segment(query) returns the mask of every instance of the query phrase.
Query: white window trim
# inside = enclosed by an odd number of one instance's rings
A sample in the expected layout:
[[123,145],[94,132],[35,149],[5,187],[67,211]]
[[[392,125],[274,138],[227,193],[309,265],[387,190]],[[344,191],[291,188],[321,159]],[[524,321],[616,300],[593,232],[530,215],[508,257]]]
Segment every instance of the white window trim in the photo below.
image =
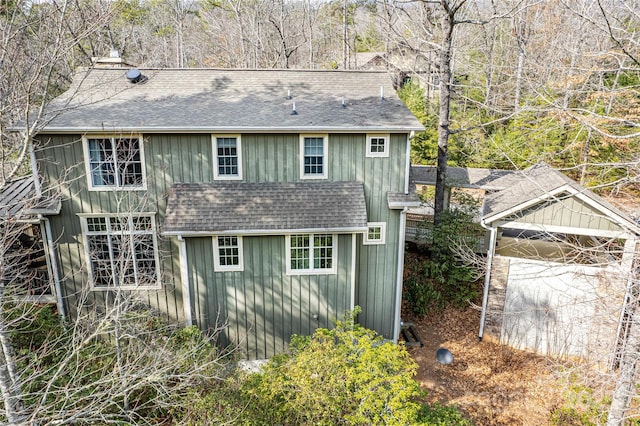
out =
[[239,265],[221,265],[220,263],[219,244],[218,239],[219,235],[215,235],[212,239],[213,240],[214,258],[214,271],[218,272],[239,271],[244,271],[243,248],[243,240],[242,236],[238,235],[227,235],[231,237],[236,237],[238,242],[238,249]]
[[[367,224],[368,228],[364,235],[363,242],[364,245],[382,245],[386,243],[386,222],[369,222]],[[380,227],[380,232],[381,234],[380,239],[369,239],[369,227]]]
[[[300,165],[300,179],[328,179],[328,168],[329,164],[328,157],[328,149],[329,141],[328,134],[300,134],[299,143]],[[305,166],[304,161],[304,142],[305,138],[323,138],[323,174],[313,174],[305,175],[304,170]]]
[[[243,180],[242,161],[242,151],[241,134],[212,134],[212,144],[214,164],[214,180]],[[236,144],[238,163],[238,175],[220,175],[218,167],[217,138],[236,138]]]
[[[366,157],[389,157],[390,134],[366,134]],[[371,143],[373,138],[385,138],[384,152],[372,152],[371,148],[373,147]]]
[[[82,145],[88,189],[90,191],[147,191],[146,167],[143,134],[133,133],[131,134],[90,134],[82,136]],[[139,186],[131,186],[103,185],[95,186],[92,181],[90,162],[88,141],[91,139],[105,139],[108,138],[137,138],[139,141],[141,166],[142,172],[142,184]]]
[[[89,275],[90,291],[135,290],[157,290],[161,288],[159,251],[156,224],[155,219],[156,213],[152,212],[143,212],[145,213],[121,214],[77,214],[81,219],[81,226],[83,237],[83,241],[87,268]],[[100,218],[123,217],[151,217],[151,230],[154,247],[154,257],[156,268],[156,285],[136,286],[127,285],[113,286],[94,286],[93,269],[90,262],[91,257],[89,249],[88,236],[93,234],[88,231],[87,218],[97,217]]]
[[[337,273],[338,245],[338,234],[325,233],[321,232],[315,233],[303,233],[289,234],[285,236],[286,266],[286,275],[329,275]],[[332,268],[317,269],[313,267],[313,236],[320,234],[332,235]],[[291,269],[291,235],[308,235],[310,239],[309,256],[310,256],[309,261],[310,269]]]

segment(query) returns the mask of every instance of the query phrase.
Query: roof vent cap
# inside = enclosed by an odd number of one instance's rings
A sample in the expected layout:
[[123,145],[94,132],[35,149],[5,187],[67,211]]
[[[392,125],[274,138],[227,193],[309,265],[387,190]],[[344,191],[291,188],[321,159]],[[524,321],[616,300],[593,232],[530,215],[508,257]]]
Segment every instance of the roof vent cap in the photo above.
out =
[[129,83],[135,84],[141,82],[146,81],[146,77],[140,73],[142,72],[136,68],[131,68],[133,69],[129,69],[126,73],[126,78],[131,82]]

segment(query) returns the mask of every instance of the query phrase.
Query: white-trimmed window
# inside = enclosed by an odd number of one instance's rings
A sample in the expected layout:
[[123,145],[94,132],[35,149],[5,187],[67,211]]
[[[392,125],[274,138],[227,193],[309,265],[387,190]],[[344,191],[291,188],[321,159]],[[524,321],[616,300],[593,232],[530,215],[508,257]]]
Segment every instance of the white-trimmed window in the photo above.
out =
[[369,222],[367,231],[364,236],[363,244],[368,245],[385,244],[386,236],[386,222]]
[[287,274],[291,275],[314,274],[332,274],[336,273],[337,236],[334,234],[294,234],[286,237],[287,267]]
[[328,137],[325,135],[300,135],[300,151],[301,155],[300,168],[300,175],[301,179],[326,179],[328,175],[327,173],[328,143]]
[[219,180],[242,180],[242,174],[241,139],[239,135],[212,135],[215,162],[214,173],[214,179]]
[[366,157],[389,157],[389,148],[390,134],[367,134],[366,138],[367,140],[367,144]]
[[242,237],[229,235],[229,236],[213,236],[214,252],[214,266],[216,271],[243,271],[243,252]]
[[127,289],[156,289],[160,287],[160,277],[154,214],[83,216],[81,220],[89,268],[91,285],[95,289],[112,289],[116,287]]
[[104,190],[121,189],[142,190],[146,189],[145,167],[144,163],[143,140],[141,135],[132,135],[128,136],[83,136],[83,145],[88,182],[90,190]]

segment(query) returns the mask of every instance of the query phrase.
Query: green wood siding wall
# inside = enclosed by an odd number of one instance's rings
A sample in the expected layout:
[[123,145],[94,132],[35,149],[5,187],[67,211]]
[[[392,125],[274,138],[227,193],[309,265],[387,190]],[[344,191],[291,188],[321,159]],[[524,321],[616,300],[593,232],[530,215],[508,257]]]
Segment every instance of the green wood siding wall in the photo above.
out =
[[335,318],[339,318],[350,307],[351,289],[351,257],[352,235],[338,235],[338,268],[336,274],[324,275],[301,275],[289,276],[285,274],[285,236],[244,237],[244,272],[215,272],[213,265],[213,243],[210,237],[187,239],[187,256],[189,260],[189,273],[194,310],[194,318],[203,329],[221,328],[221,340],[226,345],[237,345],[243,354],[250,358],[266,358],[285,350],[292,334],[311,334],[317,327],[331,327]]
[[[147,191],[88,191],[81,135],[40,135],[36,151],[42,175],[46,177],[45,187],[61,194],[63,200],[62,214],[50,218],[57,243],[66,307],[72,314],[78,302],[77,298],[88,285],[86,261],[78,213],[155,212],[157,229],[162,230],[168,191],[174,182],[213,182],[214,159],[211,133],[201,134],[144,134],[144,145]],[[244,294],[248,295],[263,294],[245,302],[247,306],[254,306],[254,312],[239,314],[224,308],[231,321],[256,329],[255,335],[267,335],[272,331],[283,335],[280,342],[267,342],[258,338],[247,342],[247,353],[268,354],[279,351],[293,326],[260,324],[262,319],[288,316],[300,322],[301,331],[311,332],[316,325],[330,326],[333,313],[340,314],[345,307],[343,291],[348,288],[350,274],[343,273],[310,281],[308,277],[288,277],[284,275],[284,262],[281,269],[260,259],[270,259],[284,249],[284,237],[245,237],[245,270],[243,274],[229,272],[222,274],[213,273],[211,238],[188,240],[190,274],[192,279],[194,317],[203,327],[210,326],[220,296],[210,297],[217,291],[240,288],[241,283],[251,287]],[[328,157],[328,179],[335,181],[359,181],[364,183],[368,220],[372,222],[387,222],[386,245],[362,246],[362,236],[357,237],[356,298],[355,303],[364,309],[359,319],[364,326],[375,329],[386,337],[392,338],[396,286],[400,212],[387,209],[387,191],[403,191],[405,175],[406,134],[391,135],[389,158],[366,158],[366,134],[329,134]],[[244,182],[283,182],[299,180],[300,159],[299,134],[242,134],[242,168]],[[177,238],[159,237],[163,282],[162,290],[139,292],[139,296],[169,319],[183,321],[183,313]],[[319,321],[308,320],[309,308],[302,308],[311,300],[331,300],[331,308],[319,309]],[[340,236],[340,268],[351,261],[350,252],[351,236]],[[103,291],[92,291],[87,301],[88,305],[105,296]],[[293,297],[292,288],[305,289]],[[200,252],[193,247],[207,241]],[[229,338],[241,333],[236,330]]]
[[555,197],[550,201],[541,203],[525,210],[516,215],[509,217],[507,221],[511,221],[519,223],[526,223],[547,226],[559,226],[575,228],[624,232],[624,229],[609,218],[602,214],[602,212],[590,206],[580,199],[571,194],[565,194]]

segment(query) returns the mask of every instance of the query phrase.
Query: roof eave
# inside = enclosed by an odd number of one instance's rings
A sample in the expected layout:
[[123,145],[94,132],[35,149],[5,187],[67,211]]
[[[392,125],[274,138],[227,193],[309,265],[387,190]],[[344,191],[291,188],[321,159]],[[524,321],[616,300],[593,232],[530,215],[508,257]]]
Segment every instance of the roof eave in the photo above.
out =
[[[39,130],[38,133],[47,134],[63,134],[110,133],[208,133],[227,132],[260,133],[322,132],[341,133],[361,133],[365,132],[392,133],[409,133],[413,131],[423,131],[426,129],[421,126],[361,126],[345,127],[311,126],[288,126],[264,128],[264,127],[221,126],[215,127],[186,127],[182,128],[174,127],[141,127],[122,127],[118,128],[102,127],[47,127]],[[17,132],[22,129],[16,129]]]
[[160,235],[167,236],[198,237],[206,236],[221,235],[261,236],[283,235],[292,234],[328,233],[340,234],[353,233],[364,233],[369,230],[366,226],[357,227],[344,227],[312,228],[288,229],[261,229],[249,230],[245,229],[216,231],[163,231]]

